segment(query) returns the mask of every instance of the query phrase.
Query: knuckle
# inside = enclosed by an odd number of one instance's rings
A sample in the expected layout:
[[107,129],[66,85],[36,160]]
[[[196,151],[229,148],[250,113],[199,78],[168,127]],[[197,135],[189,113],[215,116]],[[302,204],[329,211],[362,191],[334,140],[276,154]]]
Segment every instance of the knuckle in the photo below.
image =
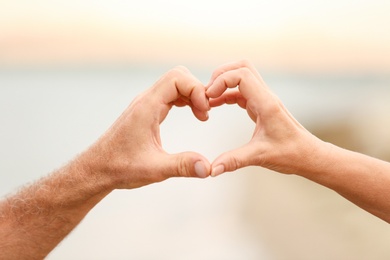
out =
[[187,161],[183,158],[178,158],[177,167],[177,168],[176,172],[178,176],[187,177],[193,176],[191,174],[190,167],[188,165]]
[[189,71],[186,67],[179,65],[181,66],[177,66],[170,70],[166,73],[164,79],[167,81],[176,83],[177,82],[182,78],[188,75]]
[[180,71],[177,69],[175,68],[170,70],[165,74],[165,78],[168,79],[172,79],[176,78],[180,75]]
[[248,60],[250,59],[242,59],[239,63],[244,67],[252,67],[252,63]]
[[186,67],[182,65],[179,65],[175,67],[171,70],[178,72],[176,73],[178,73],[182,74],[190,72],[189,71],[187,67],[186,69]]
[[184,73],[186,69],[184,66],[177,66],[171,69],[166,73],[166,77],[171,78],[175,78],[180,77],[183,73],[184,75]]
[[217,69],[214,71],[212,76],[215,78],[219,76],[220,75],[224,74],[226,72],[227,71],[221,68],[220,68],[218,69]]
[[273,114],[277,114],[282,112],[284,106],[282,102],[275,94],[271,93],[272,101],[272,102],[269,106],[272,111]]
[[245,76],[243,77],[248,77],[252,75],[253,75],[251,71],[248,67],[243,67],[239,69],[241,75]]
[[242,161],[236,157],[232,157],[230,162],[230,166],[229,168],[233,171],[234,171],[242,167]]

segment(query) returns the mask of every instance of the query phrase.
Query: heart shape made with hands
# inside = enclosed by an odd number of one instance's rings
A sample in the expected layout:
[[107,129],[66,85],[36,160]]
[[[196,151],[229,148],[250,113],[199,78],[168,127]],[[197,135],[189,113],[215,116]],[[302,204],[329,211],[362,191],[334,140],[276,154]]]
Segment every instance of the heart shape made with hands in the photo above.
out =
[[[239,62],[222,66],[214,72],[209,83],[206,87],[190,74],[188,70],[181,68],[175,72],[173,79],[169,81],[169,76],[167,83],[171,82],[166,89],[166,93],[161,92],[166,98],[165,103],[170,109],[173,105],[180,106],[189,105],[192,109],[193,114],[200,120],[204,121],[208,119],[207,112],[210,108],[214,108],[225,104],[236,104],[245,109],[248,115],[238,117],[238,119],[245,118],[251,118],[255,123],[255,131],[252,133],[250,141],[241,145],[234,149],[230,147],[223,149],[222,153],[211,163],[211,175],[215,176],[227,171],[232,171],[250,165],[255,165],[268,166],[262,161],[260,162],[258,157],[259,149],[258,141],[261,139],[264,144],[261,149],[267,149],[274,146],[275,144],[280,145],[280,140],[285,138],[285,132],[294,132],[294,129],[297,125],[278,99],[270,91],[258,73],[251,64]],[[231,133],[223,137],[222,134],[231,132],[232,129],[236,129],[241,122],[234,118],[230,114],[228,117],[231,122],[235,121],[233,125],[226,132],[226,123],[221,123],[225,128],[218,131],[218,126],[214,126],[214,128],[207,131],[203,136],[210,136],[210,133],[217,133],[211,138],[220,140],[221,136],[223,141],[214,145],[213,147],[219,147],[223,144],[228,144],[227,140],[233,140]],[[205,139],[194,139],[194,129],[192,128],[184,132],[192,134],[184,139],[194,140],[198,143]],[[199,155],[193,155],[195,161],[196,157],[206,163],[204,156]],[[218,116],[226,119],[226,112]],[[280,127],[287,129],[280,131],[274,131]],[[177,135],[170,137],[170,139],[177,140]],[[168,112],[166,108],[164,116],[160,122],[164,119]],[[283,145],[276,149],[282,151]],[[211,147],[207,143],[204,147]],[[266,162],[272,166],[273,162]],[[203,174],[198,174],[198,176],[206,176]],[[183,125],[182,122],[176,125]],[[199,147],[193,150],[199,150]],[[261,125],[259,119],[261,119]]]
[[[217,158],[228,151],[234,150],[247,142],[253,134],[254,125],[250,118],[245,110],[236,106],[225,106],[218,108],[223,103],[215,103],[211,102],[212,106],[209,119],[204,122],[200,122],[194,117],[200,118],[195,115],[194,108],[193,111],[195,116],[188,116],[188,110],[184,109],[171,109],[168,116],[160,126],[160,136],[161,140],[170,140],[169,144],[164,142],[164,149],[170,153],[179,153],[184,150],[197,151],[211,162],[210,158]],[[230,95],[231,91],[225,89],[221,95],[225,94]],[[234,99],[224,103],[235,104]],[[237,88],[233,91],[237,94]],[[183,106],[180,102],[179,108]],[[186,97],[187,105],[189,100]]]

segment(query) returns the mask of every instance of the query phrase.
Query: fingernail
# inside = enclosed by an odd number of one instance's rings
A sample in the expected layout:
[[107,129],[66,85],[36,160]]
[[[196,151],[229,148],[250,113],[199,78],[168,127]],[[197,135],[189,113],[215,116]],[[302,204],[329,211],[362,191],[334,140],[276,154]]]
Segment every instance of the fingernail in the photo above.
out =
[[209,119],[209,113],[207,111],[205,114],[206,119]]
[[195,173],[199,176],[197,177],[204,178],[208,176],[208,174],[207,170],[203,162],[201,161],[197,161],[194,166],[195,170]]
[[211,176],[214,177],[215,177],[223,173],[224,171],[224,165],[219,165],[217,166],[212,169]]

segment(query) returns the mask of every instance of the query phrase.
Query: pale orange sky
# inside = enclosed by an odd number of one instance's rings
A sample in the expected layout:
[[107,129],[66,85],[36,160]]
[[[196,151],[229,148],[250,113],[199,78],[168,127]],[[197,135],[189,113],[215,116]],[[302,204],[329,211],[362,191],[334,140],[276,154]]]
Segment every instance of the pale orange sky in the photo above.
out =
[[76,0],[60,1],[39,0],[35,1],[19,0],[3,0],[0,4],[0,65],[24,65],[134,63],[206,64],[210,66],[242,58],[248,58],[265,68],[273,70],[324,71],[353,70],[390,71],[390,1],[384,0],[359,1],[345,0],[299,0],[295,1],[281,0],[270,1],[250,0],[242,0],[236,3],[201,1],[186,2],[177,0],[157,1],[145,0],[141,2],[115,0],[109,1]]

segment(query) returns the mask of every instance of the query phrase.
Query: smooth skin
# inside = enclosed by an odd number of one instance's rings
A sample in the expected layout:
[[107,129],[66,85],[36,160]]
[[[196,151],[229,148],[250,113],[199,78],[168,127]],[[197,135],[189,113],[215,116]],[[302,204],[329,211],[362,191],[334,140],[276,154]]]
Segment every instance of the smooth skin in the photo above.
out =
[[212,176],[216,176],[226,172],[233,171],[250,165],[263,167],[286,174],[295,174],[301,176],[332,189],[362,208],[389,223],[390,223],[390,163],[358,153],[344,149],[323,141],[313,135],[294,119],[281,102],[270,90],[252,64],[247,60],[227,64],[218,68],[213,74],[206,93],[210,100],[211,108],[225,104],[236,104],[245,109],[256,125],[252,138],[248,143],[237,149],[223,153],[212,162]]
[[208,119],[209,104],[205,94],[205,87],[185,67],[177,67],[167,73],[149,89],[135,99],[105,134],[88,149],[67,165],[33,184],[23,188],[18,192],[0,201],[0,259],[42,259],[66,236],[70,233],[93,207],[114,189],[131,189],[162,181],[171,177],[195,177],[204,178],[209,176],[211,170],[209,161],[201,155],[193,152],[185,152],[178,154],[169,154],[164,151],[161,145],[159,124],[164,120],[172,106],[190,106],[194,114],[199,120],[204,121]]

